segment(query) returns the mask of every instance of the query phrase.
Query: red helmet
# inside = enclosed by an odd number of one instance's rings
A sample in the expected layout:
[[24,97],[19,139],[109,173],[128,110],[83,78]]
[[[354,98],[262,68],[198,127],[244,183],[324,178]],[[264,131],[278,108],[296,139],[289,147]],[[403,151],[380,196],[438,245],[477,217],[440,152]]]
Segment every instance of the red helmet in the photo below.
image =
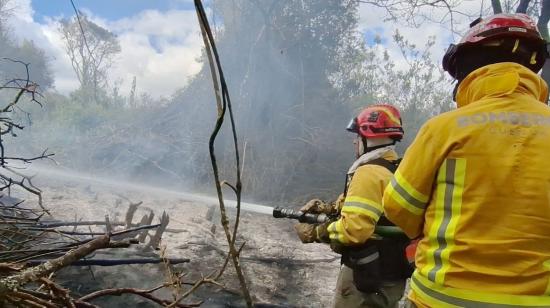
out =
[[531,59],[531,69],[537,72],[542,68],[547,55],[546,48],[546,43],[538,31],[536,23],[527,15],[519,13],[513,14],[500,13],[484,19],[479,18],[471,24],[469,30],[457,45],[451,43],[443,58],[443,68],[452,76],[456,79],[457,63],[457,58],[461,51],[468,47],[473,46],[480,45],[488,41],[500,38],[512,38],[523,39],[531,43],[535,48],[534,59]]
[[356,133],[365,138],[376,138],[389,137],[396,140],[401,140],[404,133],[400,113],[393,105],[381,104],[379,105],[373,105],[366,108],[355,118],[350,123],[346,129],[349,131]]

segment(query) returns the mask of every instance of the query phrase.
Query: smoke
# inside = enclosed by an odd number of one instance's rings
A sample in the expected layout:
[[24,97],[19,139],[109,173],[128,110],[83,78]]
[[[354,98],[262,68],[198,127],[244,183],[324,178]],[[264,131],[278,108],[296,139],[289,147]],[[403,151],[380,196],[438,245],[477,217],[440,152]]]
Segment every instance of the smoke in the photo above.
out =
[[[369,104],[383,102],[396,104],[405,111],[405,122],[411,120],[406,136],[411,139],[422,122],[437,108],[441,112],[447,107],[438,105],[445,99],[445,89],[430,56],[422,53],[408,61],[412,64],[405,71],[397,70],[388,55],[373,50],[384,50],[383,46],[366,47],[363,37],[358,31],[358,3],[353,0],[294,0],[290,1],[250,0],[216,1],[210,5],[216,40],[234,108],[242,158],[244,198],[251,201],[266,201],[272,204],[289,203],[297,204],[313,197],[333,199],[343,190],[346,169],[354,160],[352,137],[345,130],[345,126],[358,110]],[[75,91],[69,96],[49,93],[43,108],[32,107],[32,121],[17,145],[19,151],[35,153],[45,148],[56,153],[56,160],[64,167],[99,176],[186,191],[211,192],[213,179],[208,151],[208,143],[217,112],[209,69],[204,56],[199,59],[203,67],[184,87],[167,100],[156,100],[150,97],[132,98],[109,92],[103,104],[88,104],[83,92]],[[226,124],[215,144],[222,179],[232,181],[235,173],[234,153]],[[405,49],[416,48],[403,43]],[[138,105],[132,99],[142,99]]]

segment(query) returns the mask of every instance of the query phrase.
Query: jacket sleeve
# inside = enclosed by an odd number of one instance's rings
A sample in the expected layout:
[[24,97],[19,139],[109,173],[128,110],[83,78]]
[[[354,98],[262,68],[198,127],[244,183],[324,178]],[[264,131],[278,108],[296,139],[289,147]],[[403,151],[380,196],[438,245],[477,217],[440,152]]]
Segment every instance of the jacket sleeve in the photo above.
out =
[[391,176],[389,172],[382,167],[373,165],[366,165],[357,169],[349,185],[347,195],[342,206],[339,219],[328,226],[329,237],[332,242],[344,245],[360,245],[366,242],[372,236],[376,224],[383,212],[383,208],[381,204],[383,191],[386,184]]
[[388,219],[401,228],[410,238],[414,238],[420,235],[423,227],[425,211],[431,197],[432,189],[436,175],[441,163],[442,144],[438,144],[433,135],[433,131],[429,127],[430,122],[427,122],[420,130],[415,139],[406,152],[403,159],[390,182],[385,190],[383,198],[383,204],[385,215]]

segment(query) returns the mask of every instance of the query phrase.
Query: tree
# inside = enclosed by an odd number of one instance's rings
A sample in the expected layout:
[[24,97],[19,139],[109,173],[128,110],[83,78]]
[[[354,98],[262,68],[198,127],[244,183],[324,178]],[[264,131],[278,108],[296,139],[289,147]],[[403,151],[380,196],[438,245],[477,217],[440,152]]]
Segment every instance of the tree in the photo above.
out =
[[98,92],[103,90],[107,84],[107,70],[112,66],[114,58],[121,50],[119,42],[115,34],[91,21],[87,16],[79,12],[78,15],[70,19],[65,19],[61,20],[59,30],[65,44],[65,49],[70,60],[84,94],[90,95],[97,103],[98,99]]
[[[216,41],[233,103],[243,156],[243,190],[248,197],[275,202],[303,201],[312,196],[332,198],[342,191],[346,170],[354,159],[352,137],[344,128],[359,109],[369,104],[386,102],[396,104],[403,110],[406,133],[403,148],[413,138],[420,124],[435,113],[448,110],[452,104],[449,79],[444,78],[438,63],[433,62],[429,54],[432,42],[424,48],[416,48],[396,33],[395,40],[400,44],[407,64],[380,51],[385,47],[381,43],[372,48],[366,46],[363,36],[358,30],[358,4],[356,0],[293,0],[287,1],[265,0],[212,1],[212,12],[224,25],[216,29]],[[62,121],[71,127],[63,137],[65,153],[73,161],[84,158],[76,163],[94,168],[116,169],[128,173],[135,179],[155,179],[159,183],[202,189],[211,184],[207,142],[216,113],[208,65],[203,57],[204,68],[166,104],[162,102],[146,103],[148,97],[134,92],[134,107],[116,114],[99,106],[82,106],[75,95],[61,108],[52,108],[54,112],[71,121]],[[222,177],[234,169],[231,144],[223,133],[216,141],[216,149],[220,150],[218,159]],[[82,132],[93,132],[77,138]]]
[[[378,1],[358,0],[358,2],[369,4],[384,8],[390,18],[395,21],[404,22],[409,25],[416,26],[420,25],[422,21],[429,20],[450,26],[451,31],[456,32],[456,15],[473,20],[483,14],[487,15],[501,13],[523,13],[528,14],[538,20],[537,25],[542,37],[548,42],[550,42],[550,37],[548,29],[548,24],[550,20],[550,0],[533,1],[529,0],[491,0],[491,6],[485,9],[483,5],[483,0],[480,4],[480,10],[476,12],[461,10],[462,5],[467,1],[452,1],[440,0],[436,1],[426,0],[408,0],[404,1],[398,0],[388,0]],[[542,78],[550,85],[550,61],[547,60],[542,70]],[[433,15],[441,17],[434,20]]]
[[[30,73],[30,78],[44,89],[50,88],[53,83],[53,77],[49,65],[48,60],[43,50],[39,48],[31,41],[26,40],[19,44],[11,40],[7,33],[0,33],[0,59],[9,59],[18,60],[32,65],[33,69]],[[25,78],[26,72],[25,67],[11,61],[0,61],[0,76],[4,81],[13,78]]]
[[[405,134],[403,140],[398,145],[399,152],[403,153],[407,146],[411,143],[422,124],[430,118],[436,115],[453,109],[454,105],[451,95],[452,89],[450,79],[440,66],[439,62],[434,62],[431,52],[433,47],[435,38],[429,38],[424,47],[419,48],[412,44],[395,29],[393,39],[401,53],[401,59],[391,58],[387,50],[380,51],[381,44],[377,44],[367,49],[366,56],[363,62],[362,89],[364,94],[355,98],[353,102],[358,110],[373,101],[392,103],[397,106],[401,112]],[[397,60],[404,60],[405,64],[396,65]]]
[[[327,0],[323,1],[305,0],[280,1],[272,0],[237,0],[233,1],[215,1],[211,11],[224,23],[217,31],[216,41],[231,94],[244,158],[243,171],[243,188],[246,195],[261,200],[277,201],[302,200],[314,195],[332,198],[342,190],[345,171],[353,160],[352,136],[345,131],[345,126],[357,110],[369,104],[384,102],[396,104],[402,109],[407,132],[403,147],[413,138],[419,126],[433,114],[451,109],[451,85],[437,64],[431,60],[430,53],[433,42],[422,48],[414,47],[397,33],[395,39],[401,46],[408,65],[397,65],[398,59],[376,52],[384,47],[367,48],[358,27],[358,6],[356,1]],[[139,104],[145,99],[136,94],[136,106],[124,114],[135,111],[138,117],[128,125],[108,120],[94,128],[96,140],[87,139],[86,143],[99,145],[91,151],[86,147],[87,157],[114,161],[103,164],[131,171],[134,178],[162,177],[166,184],[177,183],[186,187],[202,187],[211,183],[206,142],[215,116],[215,106],[208,66],[204,61],[205,66],[165,107],[159,108],[159,104]],[[232,147],[222,133],[215,143],[221,154],[219,158],[222,177],[235,167],[231,164]]]
[[[330,196],[342,185],[343,177],[329,176],[342,172],[353,159],[351,141],[345,137],[345,126],[351,115],[351,106],[345,103],[356,89],[348,78],[354,68],[341,61],[360,58],[362,39],[356,30],[358,23],[357,4],[355,0],[329,0],[325,1],[303,0],[284,1],[272,0],[239,0],[235,1],[214,1],[213,11],[223,22],[223,29],[219,29],[217,41],[237,117],[237,128],[241,139],[246,145],[244,163],[244,189],[259,199],[284,200],[304,196],[304,187],[314,187]],[[169,128],[175,137],[171,147],[180,147],[180,151],[168,150],[162,160],[171,164],[177,156],[186,155],[188,163],[179,164],[179,173],[210,182],[206,177],[209,162],[204,159],[206,147],[188,146],[199,144],[208,138],[213,114],[213,100],[208,65],[202,70],[177,97],[159,122],[167,123],[161,129]],[[229,160],[232,150],[224,138],[219,138],[217,146],[228,160],[220,159],[220,164],[228,170],[233,168]]]
[[33,69],[29,72],[31,80],[39,85],[42,89],[46,89],[52,86],[53,82],[53,77],[49,65],[49,61],[43,50],[36,46],[33,41],[25,40],[19,42],[13,39],[10,29],[5,22],[11,15],[14,8],[10,5],[14,2],[10,0],[0,0],[0,77],[5,82],[14,78],[25,79],[27,72],[24,66],[20,65],[20,63],[12,61],[3,61],[7,59],[17,60],[31,65]]

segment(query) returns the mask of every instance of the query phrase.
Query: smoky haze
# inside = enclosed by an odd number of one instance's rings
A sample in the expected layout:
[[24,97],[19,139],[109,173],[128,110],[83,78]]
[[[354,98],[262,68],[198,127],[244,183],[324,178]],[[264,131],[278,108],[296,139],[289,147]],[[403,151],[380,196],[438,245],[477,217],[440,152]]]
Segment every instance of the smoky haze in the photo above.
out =
[[[210,6],[216,40],[234,108],[243,164],[243,197],[252,202],[298,204],[312,197],[334,199],[343,189],[345,172],[354,159],[352,136],[344,130],[348,122],[363,106],[380,102],[394,103],[403,110],[406,139],[398,146],[401,153],[412,139],[421,124],[430,116],[451,108],[450,85],[430,56],[431,45],[417,48],[398,35],[394,37],[406,54],[412,54],[406,67],[397,68],[395,61],[381,50],[381,45],[368,47],[358,28],[358,2],[350,0],[298,1],[237,0],[233,1],[213,1]],[[64,167],[88,174],[156,186],[208,193],[212,192],[212,172],[208,151],[208,141],[215,121],[216,107],[209,69],[203,53],[201,70],[187,85],[167,99],[156,99],[146,95],[121,96],[113,84],[92,91],[84,86],[67,96],[48,91],[51,80],[35,75],[46,84],[43,105],[30,104],[27,109],[33,116],[29,119],[21,115],[27,126],[14,145],[18,152],[25,154],[37,153],[47,148],[56,154],[55,159]],[[227,122],[215,144],[222,179],[234,180],[234,155]],[[31,72],[42,66],[32,64]],[[107,31],[100,34],[112,40]]]

